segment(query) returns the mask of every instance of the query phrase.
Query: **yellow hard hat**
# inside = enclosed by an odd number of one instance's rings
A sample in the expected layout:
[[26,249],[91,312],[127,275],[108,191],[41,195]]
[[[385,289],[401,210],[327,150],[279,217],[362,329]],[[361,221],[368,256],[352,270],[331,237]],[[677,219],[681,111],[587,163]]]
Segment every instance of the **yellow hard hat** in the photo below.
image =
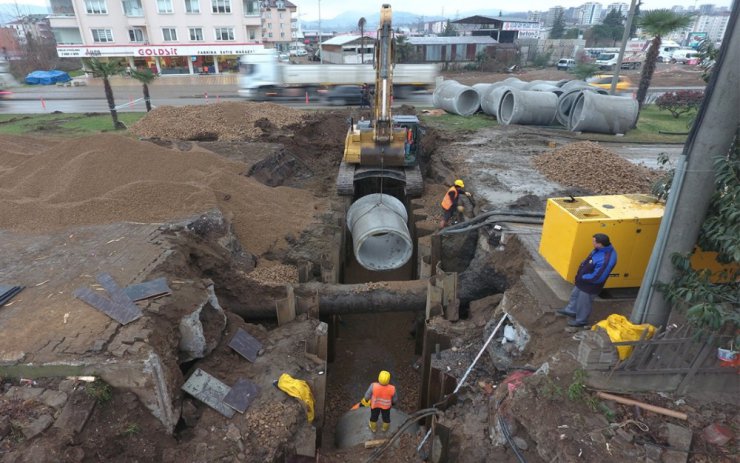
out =
[[462,180],[458,179],[456,181],[455,179],[454,185],[460,187],[460,188],[464,188],[464,182]]
[[380,372],[378,377],[378,381],[381,385],[385,385],[389,384],[391,375],[388,371],[384,370]]

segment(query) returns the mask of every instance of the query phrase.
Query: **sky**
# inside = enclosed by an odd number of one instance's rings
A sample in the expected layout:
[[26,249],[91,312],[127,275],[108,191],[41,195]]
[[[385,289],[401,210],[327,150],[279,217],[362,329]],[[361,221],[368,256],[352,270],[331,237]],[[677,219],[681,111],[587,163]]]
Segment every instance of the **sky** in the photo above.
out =
[[[352,3],[345,0],[290,0],[298,6],[298,12],[301,16],[301,20],[310,21],[319,19],[319,4],[321,18],[331,19],[346,11],[354,11],[364,14],[379,12],[382,3],[390,3],[395,10],[422,15],[444,16],[449,18],[462,17],[475,10],[501,9],[507,11],[546,10],[553,6],[576,7],[589,0],[527,0],[521,3],[506,1],[476,0],[467,0],[457,3],[458,7],[448,0],[403,0],[395,3],[391,0],[356,0]],[[681,5],[685,7],[710,3],[720,6],[730,6],[732,0],[644,0],[642,8],[647,9],[669,8],[675,5]],[[48,0],[18,0],[18,3],[48,6]],[[602,5],[623,1],[628,4],[629,0],[601,0]],[[0,0],[0,7],[14,2]],[[118,0],[109,0],[109,3],[118,3]],[[203,4],[210,0],[201,0]]]

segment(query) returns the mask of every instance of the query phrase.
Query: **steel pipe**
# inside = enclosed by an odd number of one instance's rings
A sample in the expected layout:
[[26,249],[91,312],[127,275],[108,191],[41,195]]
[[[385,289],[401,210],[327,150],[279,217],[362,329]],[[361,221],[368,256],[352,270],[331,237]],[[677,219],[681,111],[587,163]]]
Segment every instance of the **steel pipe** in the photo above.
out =
[[347,223],[353,239],[353,248],[356,259],[360,265],[369,270],[380,271],[399,268],[408,262],[413,252],[413,245],[407,223],[408,215],[402,202],[392,196],[379,193],[375,193],[362,197],[351,205],[347,213]]
[[444,109],[447,112],[463,116],[469,116],[477,112],[480,106],[480,98],[478,92],[471,87],[464,85],[452,80],[449,80],[444,82],[436,88],[433,94],[433,103],[436,108]]
[[525,125],[550,125],[555,118],[558,97],[554,93],[522,90],[511,90],[504,94],[499,107],[499,122],[504,125],[516,124]]
[[568,130],[612,134],[625,133],[635,125],[639,112],[638,102],[629,97],[610,96],[588,91],[581,91],[571,110]]

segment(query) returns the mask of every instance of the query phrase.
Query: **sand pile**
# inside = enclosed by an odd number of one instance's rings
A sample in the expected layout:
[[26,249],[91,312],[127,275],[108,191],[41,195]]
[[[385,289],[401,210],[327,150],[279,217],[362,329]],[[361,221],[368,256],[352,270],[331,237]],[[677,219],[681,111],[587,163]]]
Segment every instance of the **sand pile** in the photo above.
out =
[[101,224],[128,221],[154,223],[183,218],[217,207],[232,219],[237,235],[246,249],[259,255],[275,243],[281,246],[287,233],[297,234],[311,225],[315,209],[325,210],[321,201],[304,191],[283,187],[271,188],[243,175],[247,165],[207,152],[178,152],[117,135],[95,135],[61,142],[24,159],[0,145],[0,215],[3,228],[21,231],[38,232],[78,225]]
[[[156,108],[132,126],[129,131],[143,138],[159,138],[189,140],[249,140],[262,135],[265,124],[272,125],[278,129],[303,122],[304,116],[302,112],[283,106],[270,103],[236,102],[225,102],[205,105],[195,105],[180,107],[164,106]],[[269,122],[259,121],[266,118]]]
[[596,143],[590,142],[578,142],[569,144],[554,151],[535,157],[533,161],[538,170],[548,178],[566,186],[583,188],[597,194],[611,194],[648,193],[652,184],[661,174],[645,167],[633,164]]

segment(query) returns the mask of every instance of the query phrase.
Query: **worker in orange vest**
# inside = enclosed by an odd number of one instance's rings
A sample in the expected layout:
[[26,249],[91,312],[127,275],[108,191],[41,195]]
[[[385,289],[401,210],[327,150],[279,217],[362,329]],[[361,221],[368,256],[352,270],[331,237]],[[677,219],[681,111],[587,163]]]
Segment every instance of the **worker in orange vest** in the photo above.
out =
[[440,228],[447,226],[453,214],[458,208],[458,203],[459,195],[463,194],[470,197],[471,193],[464,191],[464,183],[461,179],[457,179],[451,187],[447,191],[441,203],[443,210],[443,217]]
[[371,407],[371,413],[369,423],[369,427],[372,432],[376,432],[378,417],[382,414],[383,423],[382,426],[382,431],[387,431],[390,426],[390,408],[397,403],[397,395],[395,386],[390,383],[391,374],[384,370],[379,373],[378,381],[371,384],[362,400],[362,405]]

